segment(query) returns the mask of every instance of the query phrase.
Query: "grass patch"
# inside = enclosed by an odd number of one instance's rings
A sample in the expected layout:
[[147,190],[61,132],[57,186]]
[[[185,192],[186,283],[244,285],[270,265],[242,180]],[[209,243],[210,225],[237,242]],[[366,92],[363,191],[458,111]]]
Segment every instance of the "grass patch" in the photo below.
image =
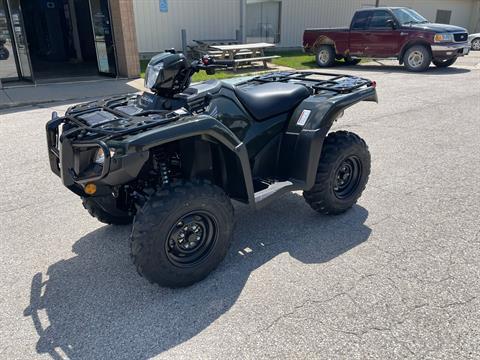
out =
[[[316,64],[315,55],[306,54],[300,51],[287,51],[283,52],[276,52],[271,55],[278,55],[282,58],[273,59],[272,62],[277,65],[281,66],[290,67],[299,70],[311,69],[315,69],[320,70],[319,66]],[[341,60],[337,60],[336,63],[337,66],[344,66],[346,65],[343,59]],[[361,63],[369,62],[371,59],[366,58],[362,58]]]
[[275,64],[279,66],[283,66],[301,70],[305,69],[318,68],[318,67],[315,61],[315,56],[306,54],[300,51],[291,51],[287,52],[276,52],[271,55],[278,55],[282,57],[275,59],[271,60]]

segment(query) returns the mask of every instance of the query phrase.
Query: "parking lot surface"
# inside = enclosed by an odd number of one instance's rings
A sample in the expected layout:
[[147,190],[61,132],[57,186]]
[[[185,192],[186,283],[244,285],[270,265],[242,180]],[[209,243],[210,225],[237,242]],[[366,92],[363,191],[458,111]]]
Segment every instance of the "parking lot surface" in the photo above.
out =
[[428,73],[412,74],[397,66],[363,65],[330,70],[361,75],[378,81],[379,103],[362,103],[350,108],[334,127],[359,133],[368,143],[372,157],[372,171],[367,189],[356,207],[342,216],[330,217],[319,216],[306,205],[300,193],[290,193],[257,213],[244,206],[236,206],[236,230],[230,252],[221,266],[204,281],[186,289],[174,290],[157,287],[137,275],[129,257],[129,226],[104,226],[88,215],[75,195],[66,190],[48,168],[44,126],[52,111],[65,111],[67,104],[37,106],[0,113],[0,220],[0,359],[64,358],[79,359],[228,358],[431,358],[480,358],[480,74],[478,53],[449,69],[431,69]]

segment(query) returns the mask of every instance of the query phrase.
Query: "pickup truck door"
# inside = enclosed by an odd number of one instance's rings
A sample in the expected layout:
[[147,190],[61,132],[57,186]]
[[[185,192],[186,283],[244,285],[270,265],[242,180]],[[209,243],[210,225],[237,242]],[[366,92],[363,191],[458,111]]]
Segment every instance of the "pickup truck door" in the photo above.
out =
[[367,29],[370,16],[372,12],[370,11],[357,11],[354,16],[350,27],[349,40],[349,51],[351,55],[358,56],[365,56],[365,48],[370,38],[367,35]]
[[392,13],[386,10],[374,10],[370,17],[366,32],[366,46],[364,52],[366,56],[381,58],[393,57],[399,53],[401,46],[403,34],[399,26]]

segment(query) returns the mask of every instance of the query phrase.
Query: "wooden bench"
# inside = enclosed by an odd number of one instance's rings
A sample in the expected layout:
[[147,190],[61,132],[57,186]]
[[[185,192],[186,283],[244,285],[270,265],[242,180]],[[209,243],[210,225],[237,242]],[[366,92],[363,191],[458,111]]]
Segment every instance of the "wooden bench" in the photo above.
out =
[[280,56],[278,55],[273,55],[269,56],[253,57],[240,58],[236,58],[232,60],[233,64],[233,70],[235,73],[237,69],[237,65],[243,63],[249,63],[253,62],[262,61],[265,68],[267,68],[267,61],[269,61],[276,58],[280,58]]
[[[229,57],[225,58],[225,53],[221,51],[215,50],[209,50],[205,55],[220,59],[229,59],[227,58]],[[254,52],[246,50],[242,50],[238,52],[235,54],[240,57],[245,56],[252,56]]]

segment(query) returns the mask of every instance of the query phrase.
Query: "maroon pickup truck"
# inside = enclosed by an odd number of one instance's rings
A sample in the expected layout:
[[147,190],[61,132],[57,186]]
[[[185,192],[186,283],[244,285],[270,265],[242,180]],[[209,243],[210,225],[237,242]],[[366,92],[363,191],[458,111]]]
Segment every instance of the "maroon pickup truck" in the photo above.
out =
[[357,64],[363,58],[395,58],[409,70],[418,72],[426,70],[432,61],[437,67],[446,67],[452,65],[458,57],[469,53],[468,32],[463,28],[450,25],[432,23],[412,9],[397,7],[382,7],[359,10],[355,13],[349,28],[311,29],[305,30],[303,37],[303,44],[305,51],[316,55],[316,62],[321,67],[333,66],[336,60],[344,59],[348,64]]

